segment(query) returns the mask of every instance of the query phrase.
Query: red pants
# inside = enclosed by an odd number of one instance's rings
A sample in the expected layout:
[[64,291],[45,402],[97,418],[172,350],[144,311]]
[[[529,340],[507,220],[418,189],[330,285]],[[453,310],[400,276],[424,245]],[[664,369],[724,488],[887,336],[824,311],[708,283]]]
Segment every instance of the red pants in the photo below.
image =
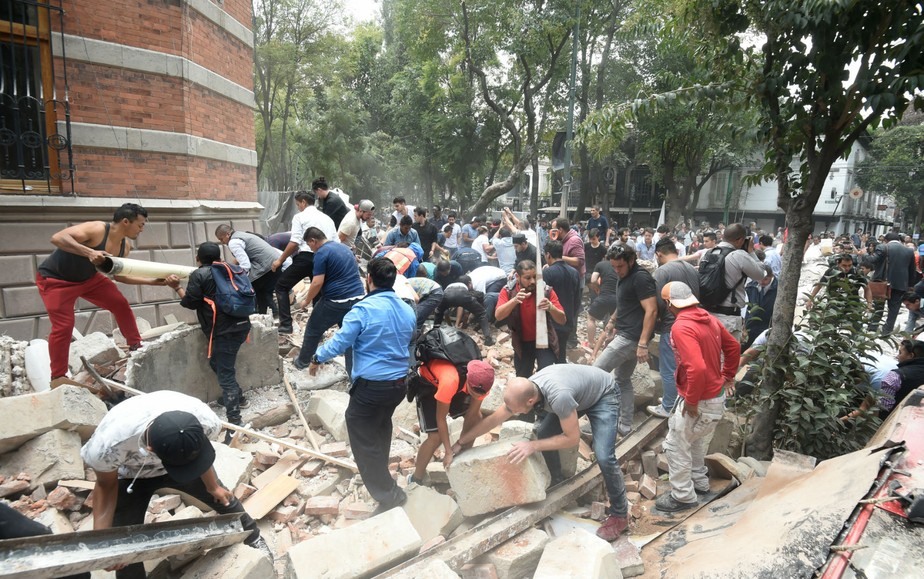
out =
[[84,282],[72,282],[36,275],[36,284],[49,316],[52,328],[48,338],[52,378],[65,376],[68,370],[69,349],[75,322],[74,306],[78,298],[83,298],[91,303],[112,313],[129,346],[140,345],[141,338],[133,311],[125,297],[117,288],[115,283],[101,273],[97,273],[94,277]]

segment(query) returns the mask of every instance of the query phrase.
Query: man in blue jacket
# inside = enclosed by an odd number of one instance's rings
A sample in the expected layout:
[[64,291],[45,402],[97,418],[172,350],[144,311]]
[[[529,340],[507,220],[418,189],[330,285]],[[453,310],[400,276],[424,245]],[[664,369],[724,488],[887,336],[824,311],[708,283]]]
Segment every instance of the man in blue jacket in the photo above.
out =
[[347,429],[355,461],[367,490],[380,503],[375,515],[403,504],[408,498],[389,473],[388,463],[392,432],[392,414],[405,395],[409,364],[409,345],[416,329],[416,315],[413,309],[399,298],[393,289],[397,273],[396,265],[386,258],[375,258],[367,266],[367,283],[369,294],[354,305],[344,317],[341,329],[318,349],[309,366],[309,375],[315,375],[320,364],[326,363],[352,346],[353,356],[351,398],[345,414]]

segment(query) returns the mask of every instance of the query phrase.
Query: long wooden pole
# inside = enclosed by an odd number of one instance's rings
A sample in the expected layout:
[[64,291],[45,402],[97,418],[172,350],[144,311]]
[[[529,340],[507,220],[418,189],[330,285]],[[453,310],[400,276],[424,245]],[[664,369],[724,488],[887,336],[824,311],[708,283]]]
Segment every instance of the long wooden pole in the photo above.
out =
[[[259,432],[251,429],[224,421],[219,421],[223,428],[243,433],[253,437],[267,441],[310,457],[322,460],[327,463],[346,468],[354,472],[358,472],[358,467],[352,462],[329,456],[318,451],[309,449]],[[145,393],[115,381],[103,378],[85,358],[80,356],[84,366],[97,382],[104,386],[117,389],[132,395],[140,395]]]
[[286,376],[283,373],[283,379],[285,387],[292,402],[298,416],[303,426],[306,430],[306,435],[310,443],[314,450],[319,451],[320,449],[319,445],[316,439],[316,435],[310,427],[300,407],[299,401]]

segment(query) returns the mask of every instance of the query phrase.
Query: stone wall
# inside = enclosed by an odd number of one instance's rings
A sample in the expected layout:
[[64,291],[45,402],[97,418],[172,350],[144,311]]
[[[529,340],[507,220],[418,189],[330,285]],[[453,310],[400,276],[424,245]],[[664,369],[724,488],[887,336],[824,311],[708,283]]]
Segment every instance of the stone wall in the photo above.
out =
[[[54,250],[49,240],[54,233],[67,226],[90,220],[111,221],[113,210],[126,201],[141,203],[148,211],[149,217],[145,230],[136,241],[130,257],[138,259],[195,266],[194,247],[204,241],[214,241],[214,228],[221,223],[230,223],[238,230],[259,231],[260,205],[254,202],[174,201],[159,199],[121,199],[32,196],[0,196],[0,332],[19,340],[47,337],[50,327],[44,305],[35,286],[36,267]],[[116,284],[132,305],[137,316],[145,319],[153,326],[165,324],[164,315],[173,314],[181,321],[196,322],[194,312],[180,307],[173,291],[164,287]],[[109,334],[116,327],[110,314],[81,299],[76,304],[76,329],[84,334],[99,331]]]

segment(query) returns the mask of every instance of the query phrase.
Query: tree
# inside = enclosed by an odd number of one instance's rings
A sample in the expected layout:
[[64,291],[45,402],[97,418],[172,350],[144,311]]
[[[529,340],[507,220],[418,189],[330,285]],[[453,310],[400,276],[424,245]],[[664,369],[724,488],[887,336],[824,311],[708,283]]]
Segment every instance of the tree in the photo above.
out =
[[921,231],[921,226],[924,221],[924,125],[904,125],[874,133],[869,156],[858,168],[858,182],[862,188],[872,191],[887,193],[893,197],[901,207],[914,214],[914,230]]
[[[778,186],[777,204],[785,213],[789,234],[766,354],[768,360],[776,360],[790,343],[805,243],[814,228],[813,212],[834,160],[848,154],[854,142],[869,129],[894,124],[912,100],[922,101],[913,95],[924,83],[924,6],[917,2],[895,0],[887,3],[867,0],[687,0],[670,16],[673,33],[687,35],[700,53],[710,58],[710,82],[650,97],[638,102],[614,107],[588,124],[588,135],[604,142],[625,130],[625,124],[613,119],[626,118],[626,111],[655,107],[679,98],[733,102],[752,107],[757,114],[756,133],[764,149],[765,163],[757,179],[775,178]],[[770,457],[774,431],[779,415],[779,399],[772,396],[783,387],[785,369],[768,364],[763,367],[762,387],[769,400],[757,415],[749,441],[748,452],[759,459]],[[744,42],[757,35],[758,46]]]

